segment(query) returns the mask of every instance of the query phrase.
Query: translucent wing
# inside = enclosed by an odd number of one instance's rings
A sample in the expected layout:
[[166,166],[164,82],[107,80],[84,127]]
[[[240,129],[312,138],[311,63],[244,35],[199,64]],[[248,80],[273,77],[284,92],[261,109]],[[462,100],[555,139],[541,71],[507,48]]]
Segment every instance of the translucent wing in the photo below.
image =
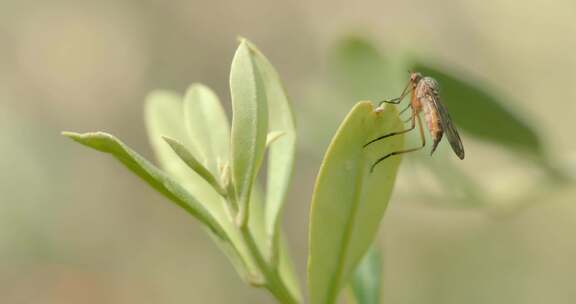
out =
[[440,102],[437,90],[434,90],[429,99],[431,99],[433,104],[437,111],[439,115],[439,119],[444,132],[452,148],[455,153],[460,159],[464,159],[465,154],[463,145],[459,135],[456,129],[453,124],[450,116],[445,106]]

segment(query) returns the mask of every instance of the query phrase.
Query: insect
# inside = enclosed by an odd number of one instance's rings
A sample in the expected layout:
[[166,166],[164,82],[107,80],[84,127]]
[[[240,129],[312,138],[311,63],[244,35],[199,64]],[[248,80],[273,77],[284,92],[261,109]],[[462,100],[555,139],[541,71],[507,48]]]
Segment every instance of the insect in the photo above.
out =
[[409,120],[403,122],[411,121],[411,126],[407,129],[383,135],[372,140],[365,144],[364,147],[381,140],[396,135],[403,134],[415,129],[417,122],[422,144],[419,147],[392,152],[381,157],[372,164],[370,172],[381,162],[389,157],[422,149],[426,144],[422,122],[419,114],[423,111],[429,132],[433,140],[433,146],[430,154],[432,155],[436,149],[444,134],[445,134],[454,152],[460,159],[464,159],[464,149],[459,135],[453,124],[449,114],[445,106],[440,102],[439,93],[439,86],[437,81],[431,77],[426,77],[417,72],[411,72],[409,82],[399,97],[389,100],[384,100],[379,103],[379,107],[385,103],[394,104],[398,104],[402,102],[409,92],[411,96],[410,103],[399,113],[401,114],[410,109],[411,113]]

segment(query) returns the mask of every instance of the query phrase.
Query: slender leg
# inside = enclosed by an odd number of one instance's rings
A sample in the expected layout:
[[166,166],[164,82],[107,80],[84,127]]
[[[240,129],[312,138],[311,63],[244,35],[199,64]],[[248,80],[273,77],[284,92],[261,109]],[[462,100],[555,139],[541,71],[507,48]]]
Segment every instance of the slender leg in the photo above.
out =
[[377,165],[381,162],[389,157],[396,155],[407,153],[419,150],[423,148],[425,146],[426,142],[420,116],[417,116],[419,131],[421,139],[421,146],[415,148],[397,151],[388,154],[380,158],[374,162],[370,169],[370,173],[372,173],[376,165]]
[[412,105],[410,104],[409,104],[398,114],[401,115],[409,109],[410,109]]
[[398,104],[403,101],[404,96],[402,96],[388,100],[383,100],[379,102],[378,106],[380,106],[385,103],[394,104]]
[[363,146],[364,148],[373,143],[383,139],[389,137],[397,135],[406,133],[414,129],[415,127],[415,120],[417,115],[413,112],[411,117],[412,121],[410,128],[403,130],[386,134],[382,136],[376,138],[370,141]]
[[388,100],[383,100],[379,102],[378,106],[380,106],[385,103],[395,104],[399,104],[405,98],[408,93],[408,89],[410,86],[412,82],[410,80],[399,97]]
[[[412,109],[412,105],[410,104],[408,104],[401,112],[400,110],[399,116],[400,116],[409,109]],[[409,117],[401,121],[404,123],[405,123],[409,122],[412,118],[412,113],[411,113]],[[412,112],[414,111],[410,111]]]

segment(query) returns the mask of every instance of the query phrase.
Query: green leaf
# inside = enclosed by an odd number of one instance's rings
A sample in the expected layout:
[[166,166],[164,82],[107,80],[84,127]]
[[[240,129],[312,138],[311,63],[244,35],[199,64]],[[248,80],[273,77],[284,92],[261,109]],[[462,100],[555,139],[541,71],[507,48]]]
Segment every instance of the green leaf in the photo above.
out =
[[225,196],[227,195],[226,190],[220,185],[218,181],[207,168],[204,167],[188,150],[185,146],[176,140],[168,137],[163,136],[163,138],[180,158],[195,172],[206,180],[220,195]]
[[189,193],[177,183],[141,156],[112,135],[103,132],[87,133],[82,134],[70,132],[61,133],[77,142],[102,152],[111,154],[127,167],[130,170],[145,181],[155,189],[196,218],[201,222],[220,238],[224,240],[228,239],[226,234],[220,225],[204,207]]
[[294,297],[297,301],[297,303],[303,303],[302,298],[302,293],[300,289],[300,283],[296,274],[294,264],[289,251],[289,247],[282,232],[281,230],[278,243],[279,249],[278,266],[278,270],[282,279],[285,283],[289,291]]
[[176,181],[191,194],[204,206],[223,228],[230,240],[231,249],[228,244],[219,244],[245,281],[250,282],[260,275],[259,271],[234,224],[230,219],[229,213],[226,209],[226,201],[204,178],[192,170],[188,166],[173,150],[163,137],[169,137],[178,141],[198,160],[200,153],[191,142],[184,120],[184,115],[182,99],[174,93],[163,91],[157,91],[150,94],[147,98],[145,108],[145,118],[149,139],[162,168]]
[[266,141],[266,146],[267,148],[271,146],[275,141],[287,133],[279,131],[278,131],[274,132],[272,132],[268,133]]
[[[265,210],[264,205],[262,188],[257,181],[252,189],[250,208],[249,226],[250,232],[253,235],[260,252],[264,252],[266,248],[266,243],[265,241],[267,237],[265,230],[265,219],[264,214]],[[281,234],[279,244],[280,248],[279,253],[279,261],[277,270],[282,281],[283,281],[292,297],[298,300],[300,304],[302,296],[298,280],[294,271],[294,267],[290,256],[288,252],[288,247],[285,240]]]
[[336,87],[348,97],[346,100],[374,100],[378,101],[389,97],[388,94],[399,95],[402,88],[402,81],[399,81],[397,75],[404,71],[402,61],[397,55],[390,52],[384,53],[379,50],[370,40],[357,36],[350,36],[340,41],[335,47],[330,66],[334,67],[333,75],[335,75]]
[[333,60],[336,71],[337,80],[339,83],[339,87],[345,89],[355,100],[364,99],[372,99],[377,100],[382,98],[383,91],[382,85],[386,83],[383,78],[387,73],[385,66],[386,61],[377,48],[364,39],[357,37],[349,37],[339,42],[335,49]]
[[357,304],[379,304],[381,296],[382,272],[382,259],[380,251],[374,244],[368,251],[356,269],[351,282],[351,287]]
[[201,154],[195,147],[187,133],[184,121],[183,106],[182,99],[177,95],[173,93],[164,91],[157,91],[150,94],[146,99],[145,112],[145,120],[148,132],[148,137],[162,168],[191,193],[222,223],[228,221],[228,215],[224,207],[223,199],[204,178],[200,176],[189,168],[187,164],[180,158],[162,137],[169,137],[181,143],[197,160],[202,161],[199,156]]
[[494,96],[485,90],[481,86],[471,81],[465,81],[466,77],[461,77],[444,70],[438,69],[423,63],[413,64],[413,69],[420,72],[424,75],[434,77],[440,84],[442,102],[449,109],[451,117],[454,121],[457,127],[471,135],[493,142],[502,146],[526,152],[539,157],[543,156],[543,146],[535,130],[514,112],[504,105],[512,103]]
[[397,156],[388,158],[376,167],[372,174],[370,168],[374,161],[385,154],[403,149],[403,135],[394,136],[363,148],[364,144],[378,136],[403,129],[395,106],[386,106],[382,112],[374,112],[372,103],[364,101],[357,104],[347,116],[334,137],[326,153],[317,178],[311,206],[308,266],[308,284],[311,304],[329,304],[335,302],[339,292],[348,282],[358,263],[372,243],[377,232],[379,223],[383,215],[391,195],[401,157]]
[[268,116],[266,95],[262,81],[253,61],[246,41],[242,40],[235,54],[232,64],[230,78],[233,117],[232,122],[231,153],[231,178],[235,189],[237,202],[240,208],[239,220],[242,225],[246,225],[247,213],[249,206],[251,189],[260,166],[264,153],[268,128]]
[[289,187],[294,164],[296,133],[294,119],[292,111],[288,97],[278,74],[276,70],[265,56],[251,43],[247,42],[253,55],[253,59],[258,70],[261,75],[267,96],[269,115],[269,138],[273,134],[281,134],[281,137],[275,139],[270,145],[268,152],[268,163],[266,207],[266,228],[272,259],[272,263],[276,265],[276,260],[278,256],[278,245],[280,232],[281,212]]
[[146,98],[145,109],[145,121],[148,133],[149,140],[162,168],[169,173],[181,176],[189,170],[186,166],[175,154],[166,142],[162,138],[163,135],[177,140],[184,144],[197,158],[200,154],[190,142],[185,129],[182,108],[182,97],[175,93],[168,91],[158,91],[151,92]]
[[189,88],[184,98],[184,117],[188,133],[193,145],[205,161],[205,164],[212,173],[219,177],[221,167],[228,163],[230,139],[230,126],[224,110],[216,94],[209,88],[201,84],[193,84]]

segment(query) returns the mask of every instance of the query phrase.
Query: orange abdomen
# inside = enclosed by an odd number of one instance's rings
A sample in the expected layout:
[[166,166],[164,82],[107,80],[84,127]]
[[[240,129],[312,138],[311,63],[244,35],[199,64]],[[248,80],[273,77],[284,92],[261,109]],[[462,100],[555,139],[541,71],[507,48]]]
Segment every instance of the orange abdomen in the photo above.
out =
[[420,100],[420,103],[424,112],[425,117],[424,117],[427,124],[428,129],[433,139],[437,139],[441,134],[443,130],[441,125],[440,120],[439,114],[434,106],[425,98],[422,99],[424,100]]

